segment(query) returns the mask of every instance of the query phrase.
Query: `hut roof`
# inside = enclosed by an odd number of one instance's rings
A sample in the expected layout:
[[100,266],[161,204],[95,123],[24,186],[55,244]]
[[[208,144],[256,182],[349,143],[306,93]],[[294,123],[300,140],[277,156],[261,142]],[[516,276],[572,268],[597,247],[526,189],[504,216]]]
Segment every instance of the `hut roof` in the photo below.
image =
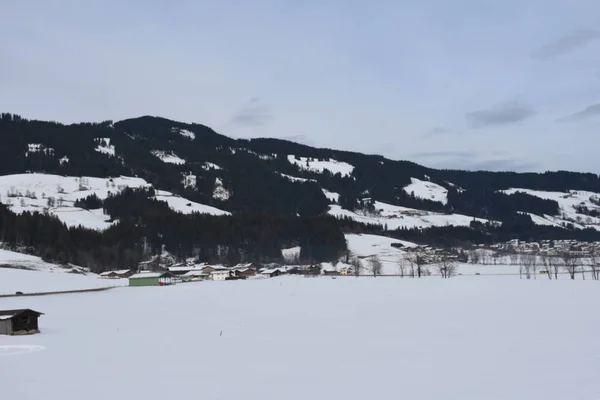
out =
[[3,320],[10,319],[21,314],[28,312],[37,314],[39,316],[44,314],[30,309],[15,309],[13,310],[0,310],[0,320]]

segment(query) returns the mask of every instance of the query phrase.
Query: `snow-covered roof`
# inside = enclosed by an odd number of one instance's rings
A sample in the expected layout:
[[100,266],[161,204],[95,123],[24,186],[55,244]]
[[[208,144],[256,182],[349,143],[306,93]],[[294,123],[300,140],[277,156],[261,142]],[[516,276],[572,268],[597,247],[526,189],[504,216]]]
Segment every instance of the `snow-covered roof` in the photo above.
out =
[[261,272],[261,274],[265,274],[266,275],[271,274],[278,271],[279,272],[285,272],[285,269],[282,270],[282,268],[271,268],[269,269],[263,269]]
[[184,276],[205,276],[209,275],[208,273],[204,272],[201,270],[193,270],[188,272],[184,274],[182,275]]
[[178,266],[168,267],[169,271],[173,272],[192,271],[196,270],[199,271],[203,270],[206,266],[205,264],[199,264],[201,265],[183,266]]
[[100,273],[100,276],[107,276],[113,274],[121,275],[129,272],[131,270],[127,269],[122,270],[108,271],[107,271]]
[[165,272],[141,272],[131,276],[130,279],[150,278],[157,278],[161,277],[167,273]]

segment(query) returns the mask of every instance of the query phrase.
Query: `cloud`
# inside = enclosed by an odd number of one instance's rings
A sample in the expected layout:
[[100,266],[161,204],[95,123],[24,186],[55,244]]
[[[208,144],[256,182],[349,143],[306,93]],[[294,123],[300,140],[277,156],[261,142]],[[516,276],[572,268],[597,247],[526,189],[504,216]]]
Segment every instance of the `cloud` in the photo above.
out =
[[272,115],[269,112],[267,107],[257,98],[252,98],[238,111],[234,115],[231,119],[231,122],[237,125],[249,127],[261,127],[267,124],[272,119]]
[[578,30],[580,31],[575,31],[561,37],[539,48],[532,53],[533,58],[547,59],[562,55],[579,49],[596,40],[600,39],[600,30]]
[[587,107],[583,110],[570,115],[565,117],[558,120],[558,122],[574,122],[589,118],[591,117],[600,116],[600,103],[596,103]]
[[426,136],[434,136],[446,134],[450,133],[450,130],[446,128],[440,127],[434,127],[426,132],[425,135]]
[[489,109],[473,111],[465,114],[465,117],[469,126],[476,129],[481,128],[506,125],[523,121],[532,117],[536,112],[532,107],[514,102],[512,103],[506,103]]

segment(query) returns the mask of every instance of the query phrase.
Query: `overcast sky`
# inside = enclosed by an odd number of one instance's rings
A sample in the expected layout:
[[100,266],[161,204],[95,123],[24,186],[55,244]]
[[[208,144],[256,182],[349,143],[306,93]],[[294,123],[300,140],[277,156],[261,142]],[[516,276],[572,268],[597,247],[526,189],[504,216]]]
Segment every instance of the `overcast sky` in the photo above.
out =
[[68,122],[114,120],[149,115],[205,124],[232,137],[281,137],[315,146],[382,154],[392,159],[407,159],[433,167],[529,171],[565,169],[600,173],[600,0],[430,0],[416,1],[376,0],[214,0],[210,1],[142,0],[55,0],[1,1],[0,7],[0,110],[33,119],[47,119]]

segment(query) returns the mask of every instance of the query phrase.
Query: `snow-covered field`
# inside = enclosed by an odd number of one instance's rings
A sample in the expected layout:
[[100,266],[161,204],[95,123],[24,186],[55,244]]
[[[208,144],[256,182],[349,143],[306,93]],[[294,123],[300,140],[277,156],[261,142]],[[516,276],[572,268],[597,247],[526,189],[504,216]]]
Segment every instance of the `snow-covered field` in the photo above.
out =
[[600,194],[592,192],[577,190],[572,190],[567,193],[561,192],[544,191],[518,188],[513,188],[500,191],[507,194],[513,194],[519,192],[544,199],[556,201],[559,205],[560,209],[560,214],[556,216],[546,215],[540,216],[533,214],[529,214],[535,224],[542,225],[563,226],[567,223],[573,224],[577,228],[583,229],[589,227],[600,230],[600,218],[594,217],[579,213],[574,208],[582,206],[590,210],[595,210],[600,211]]
[[295,165],[301,169],[318,173],[322,173],[326,170],[334,174],[340,173],[341,176],[350,176],[355,168],[350,164],[332,159],[326,161],[322,161],[315,159],[309,159],[305,157],[297,157],[294,155],[288,155],[288,162]]
[[358,222],[368,224],[375,224],[383,226],[387,226],[387,230],[393,230],[404,227],[409,228],[423,228],[435,226],[468,226],[474,220],[486,223],[487,220],[459,214],[443,214],[419,210],[400,206],[396,206],[376,201],[374,205],[376,213],[368,214],[350,211],[338,205],[332,205],[329,209],[328,214],[339,218],[348,217]]
[[200,213],[204,214],[217,215],[230,215],[230,213],[211,206],[206,205],[199,203],[194,202],[184,198],[170,194],[168,195],[159,195],[155,196],[155,199],[161,201],[165,201],[173,211],[185,214]]
[[80,267],[67,268],[54,264],[45,262],[38,257],[0,249],[0,294],[13,294],[18,291],[30,293],[101,288],[101,287],[122,286],[127,284],[127,280],[116,280],[100,279],[97,274],[87,273],[73,273],[72,270],[82,272]]
[[[104,214],[102,209],[94,210],[87,210],[74,206],[75,201],[94,194],[101,199],[105,199],[111,194],[115,194],[127,187],[133,188],[152,187],[144,179],[131,177],[100,178],[92,177],[72,177],[37,173],[0,176],[0,202],[9,206],[14,213],[21,213],[26,211],[42,213],[46,211],[56,216],[69,227],[83,226],[90,229],[101,230],[109,228],[113,223],[108,215]],[[159,195],[155,198],[168,202],[170,208],[177,212],[188,214],[192,212],[197,212],[215,215],[224,215],[229,213],[219,209],[190,201],[166,191],[158,191]]]
[[151,153],[165,163],[175,164],[177,165],[181,165],[186,163],[186,161],[175,154],[175,153],[171,152],[167,152],[159,150],[153,150]]
[[415,178],[411,178],[412,183],[403,188],[404,191],[409,194],[413,194],[417,198],[439,202],[445,205],[448,201],[447,194],[448,190],[440,185],[432,182],[424,181]]
[[358,278],[311,278],[289,277],[249,281],[207,282],[148,288],[120,288],[106,292],[58,296],[2,299],[3,309],[30,308],[46,313],[40,319],[41,334],[30,336],[0,336],[0,383],[3,398],[80,400],[134,397],[146,399],[333,399],[502,399],[521,400],[596,399],[600,390],[597,334],[600,322],[596,316],[600,294],[597,281],[575,281],[519,280],[512,277],[488,277],[443,279]]

